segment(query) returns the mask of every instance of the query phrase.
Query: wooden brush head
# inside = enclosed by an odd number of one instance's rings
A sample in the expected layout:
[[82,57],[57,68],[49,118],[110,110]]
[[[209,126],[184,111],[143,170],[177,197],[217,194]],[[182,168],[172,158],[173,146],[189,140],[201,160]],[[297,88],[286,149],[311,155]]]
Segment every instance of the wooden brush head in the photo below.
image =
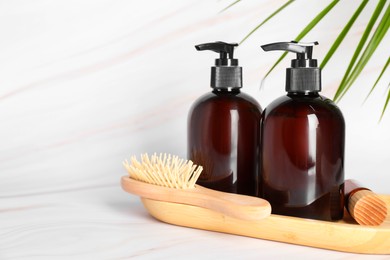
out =
[[184,189],[193,188],[204,167],[195,165],[192,161],[181,159],[177,156],[173,156],[165,153],[164,154],[160,153],[159,156],[155,153],[150,157],[146,154],[141,155],[141,162],[138,161],[135,156],[132,156],[130,160],[131,164],[126,160],[122,163],[127,170],[131,178],[144,182],[165,187],[180,189]]

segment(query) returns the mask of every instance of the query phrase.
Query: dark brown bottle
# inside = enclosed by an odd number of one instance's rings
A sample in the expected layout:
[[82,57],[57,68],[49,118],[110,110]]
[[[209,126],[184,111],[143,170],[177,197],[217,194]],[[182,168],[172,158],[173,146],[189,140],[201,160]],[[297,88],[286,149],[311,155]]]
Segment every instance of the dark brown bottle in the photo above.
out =
[[[294,42],[294,51],[298,52],[305,61],[293,60],[292,68],[288,68],[286,86],[287,96],[281,97],[270,104],[263,112],[261,124],[261,175],[262,197],[268,200],[273,208],[271,213],[323,220],[337,220],[343,218],[344,202],[344,151],[345,123],[341,112],[332,101],[318,94],[321,89],[320,80],[320,70],[316,65],[316,60],[311,60],[311,50],[309,58],[306,56],[308,52],[307,48],[312,46],[303,45],[301,49],[296,47],[302,46]],[[282,50],[291,50],[286,47]]]
[[[195,163],[203,166],[203,171],[197,183],[203,186],[217,190],[254,196],[258,195],[257,189],[259,166],[258,162],[259,151],[261,107],[255,99],[240,91],[242,84],[242,73],[237,61],[233,57],[233,45],[218,42],[210,44],[204,44],[196,46],[198,50],[215,50],[221,53],[221,58],[216,60],[216,66],[212,68],[211,92],[201,97],[195,102],[190,110],[188,118],[188,158]],[[225,55],[229,53],[229,60]]]

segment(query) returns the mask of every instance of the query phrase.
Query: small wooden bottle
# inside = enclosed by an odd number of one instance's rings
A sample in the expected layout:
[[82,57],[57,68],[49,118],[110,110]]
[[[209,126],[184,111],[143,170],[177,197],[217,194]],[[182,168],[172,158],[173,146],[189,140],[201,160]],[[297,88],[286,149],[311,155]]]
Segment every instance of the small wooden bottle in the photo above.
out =
[[345,206],[347,210],[350,214],[360,225],[364,225],[375,226],[382,224],[385,220],[387,216],[388,209],[386,203],[382,200],[373,192],[367,188],[365,188],[356,181],[354,180],[345,180]]

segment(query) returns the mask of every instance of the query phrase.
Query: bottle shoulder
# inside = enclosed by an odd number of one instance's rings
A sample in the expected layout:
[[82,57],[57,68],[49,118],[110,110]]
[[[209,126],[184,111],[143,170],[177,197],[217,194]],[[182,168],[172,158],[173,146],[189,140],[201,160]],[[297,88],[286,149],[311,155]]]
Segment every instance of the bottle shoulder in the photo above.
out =
[[311,114],[317,114],[321,116],[339,117],[340,119],[344,120],[341,110],[337,106],[332,100],[326,97],[321,95],[315,96],[292,96],[287,95],[280,97],[269,104],[264,111],[264,117],[275,115],[292,116],[305,116]]
[[249,95],[243,92],[227,92],[217,93],[212,91],[201,96],[193,103],[191,110],[202,107],[217,106],[221,107],[226,106],[238,108],[242,107],[255,108],[261,112],[262,108],[256,99]]

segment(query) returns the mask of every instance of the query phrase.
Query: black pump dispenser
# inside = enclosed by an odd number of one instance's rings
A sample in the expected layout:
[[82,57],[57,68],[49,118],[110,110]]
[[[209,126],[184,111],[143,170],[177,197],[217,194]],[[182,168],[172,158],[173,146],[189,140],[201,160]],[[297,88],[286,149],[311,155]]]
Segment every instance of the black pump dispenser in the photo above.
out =
[[233,56],[236,43],[227,43],[219,41],[195,45],[197,51],[210,50],[216,52],[219,57],[215,60],[215,64],[211,69],[211,84],[212,90],[198,98],[192,105],[188,115],[187,136],[187,151],[188,159],[198,165],[203,165],[203,170],[196,183],[202,186],[221,191],[248,195],[253,196],[259,196],[257,178],[259,174],[259,166],[258,162],[260,146],[259,142],[260,136],[260,121],[262,109],[255,99],[241,91],[242,83],[242,68],[238,66],[238,60]]
[[318,44],[318,42],[308,43],[300,43],[292,41],[290,42],[283,42],[273,43],[260,46],[265,51],[269,51],[280,50],[292,52],[297,54],[297,58],[291,61],[291,68],[287,68],[286,73],[286,92],[297,92],[304,93],[317,92],[321,91],[321,69],[317,65],[317,59],[312,59],[313,47]]
[[234,59],[233,55],[234,51],[234,48],[239,45],[236,43],[227,43],[218,41],[218,42],[200,44],[195,46],[196,50],[201,51],[206,50],[210,50],[220,54],[220,58],[215,60],[215,66],[211,67],[211,81],[210,86],[215,89],[234,89],[242,87],[242,67],[238,66],[238,59]]
[[279,50],[293,52],[298,56],[291,63],[291,67],[287,68],[286,87],[287,94],[280,97],[269,104],[263,111],[260,126],[260,171],[259,184],[261,192],[260,196],[268,201],[272,207],[272,213],[276,214],[315,219],[324,220],[337,220],[342,219],[344,210],[344,168],[345,124],[343,116],[339,108],[329,99],[317,93],[321,90],[321,72],[316,60],[312,58],[313,49],[317,42],[311,43],[281,42],[261,46],[264,51]]

